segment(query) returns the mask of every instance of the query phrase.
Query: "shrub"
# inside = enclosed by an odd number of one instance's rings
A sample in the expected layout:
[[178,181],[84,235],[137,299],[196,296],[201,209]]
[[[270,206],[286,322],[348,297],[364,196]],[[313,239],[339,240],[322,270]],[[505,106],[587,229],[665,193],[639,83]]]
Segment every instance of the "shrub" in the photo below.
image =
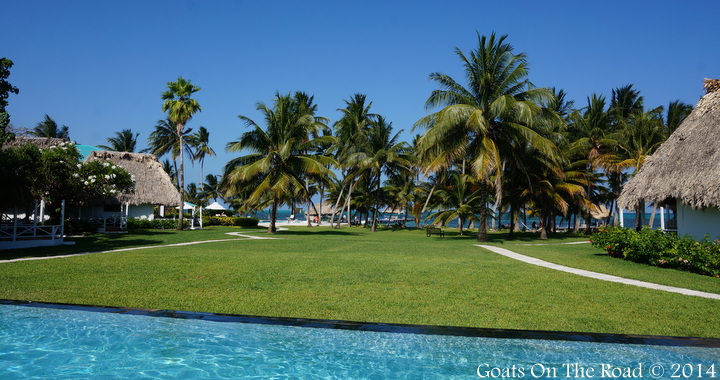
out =
[[[155,220],[143,219],[129,218],[127,221],[127,226],[128,230],[151,229],[173,229],[177,228],[178,220],[166,219],[153,219]],[[185,228],[190,226],[189,220],[185,219],[184,224]]]
[[236,226],[245,227],[257,227],[260,219],[249,217],[216,217],[207,217],[203,219],[204,225]]
[[644,263],[656,266],[674,268],[713,276],[720,277],[720,241],[713,242],[706,239],[699,242],[688,236],[681,237],[656,230],[645,229],[638,231],[620,227],[609,227],[600,230],[592,235],[591,242],[597,248],[605,249],[610,256],[617,257],[636,262]]
[[97,232],[97,228],[98,226],[94,224],[87,221],[80,220],[74,219],[67,219],[65,223],[64,230],[65,234],[72,235],[82,235]]

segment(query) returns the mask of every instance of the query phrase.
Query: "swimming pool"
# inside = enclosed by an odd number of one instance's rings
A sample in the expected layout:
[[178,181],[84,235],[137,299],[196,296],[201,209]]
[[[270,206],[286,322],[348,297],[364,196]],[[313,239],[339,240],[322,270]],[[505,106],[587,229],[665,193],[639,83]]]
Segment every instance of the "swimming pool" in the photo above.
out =
[[595,376],[639,370],[645,378],[672,378],[674,365],[691,366],[696,375],[698,369],[716,368],[716,378],[720,376],[720,348],[662,346],[523,339],[507,339],[359,331],[247,323],[229,323],[192,319],[168,318],[139,315],[7,305],[0,305],[0,378],[73,378],[96,377],[194,378],[318,378],[476,378],[482,376],[499,378],[514,373],[514,378],[579,378],[578,370],[587,375],[590,370],[597,371]]

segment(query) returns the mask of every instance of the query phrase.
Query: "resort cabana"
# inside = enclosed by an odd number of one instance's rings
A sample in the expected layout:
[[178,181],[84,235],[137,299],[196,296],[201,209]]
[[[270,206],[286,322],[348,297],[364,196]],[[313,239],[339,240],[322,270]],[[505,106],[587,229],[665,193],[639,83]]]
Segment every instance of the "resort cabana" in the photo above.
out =
[[[677,129],[644,164],[634,177],[626,184],[618,200],[618,206],[625,208],[634,209],[642,202],[653,202],[659,205],[666,205],[674,211],[677,223],[677,231],[679,235],[690,235],[700,240],[708,233],[711,239],[720,238],[720,138],[720,80],[711,80],[705,79],[707,94],[701,98],[693,110]],[[663,215],[661,212],[661,224],[664,224]]]
[[129,218],[154,219],[154,206],[160,206],[160,216],[164,216],[164,206],[178,206],[180,197],[178,191],[173,184],[168,174],[163,170],[162,166],[155,156],[150,154],[106,151],[92,151],[85,161],[102,160],[119,166],[125,169],[135,178],[135,189],[133,193],[120,193],[115,197],[107,199],[102,204],[89,207],[83,207],[80,213],[83,219],[92,218],[124,217]]

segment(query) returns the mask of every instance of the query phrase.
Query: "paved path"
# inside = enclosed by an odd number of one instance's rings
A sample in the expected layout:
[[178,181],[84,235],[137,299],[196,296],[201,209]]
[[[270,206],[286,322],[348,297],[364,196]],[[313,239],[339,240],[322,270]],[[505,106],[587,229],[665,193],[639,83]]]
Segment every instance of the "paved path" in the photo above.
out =
[[584,244],[591,243],[588,241],[578,241],[574,242],[554,243],[523,243],[518,245],[533,246],[537,246],[558,245],[571,245]]
[[720,294],[711,293],[676,287],[663,285],[641,281],[595,272],[569,267],[549,262],[532,257],[527,256],[499,247],[487,245],[475,244],[477,246],[510,258],[543,267],[565,272],[590,278],[619,283],[652,289],[700,297],[720,300]]
[[63,255],[39,257],[32,257],[4,260],[0,260],[0,264],[5,263],[18,262],[23,261],[44,260],[70,257],[93,254],[130,251],[144,249],[168,247],[176,247],[210,243],[230,241],[236,241],[253,239],[262,240],[271,240],[277,238],[248,235],[237,232],[230,232],[226,235],[238,236],[242,238],[220,239],[188,242],[160,245],[145,246],[124,248],[110,250],[100,251],[85,252]]

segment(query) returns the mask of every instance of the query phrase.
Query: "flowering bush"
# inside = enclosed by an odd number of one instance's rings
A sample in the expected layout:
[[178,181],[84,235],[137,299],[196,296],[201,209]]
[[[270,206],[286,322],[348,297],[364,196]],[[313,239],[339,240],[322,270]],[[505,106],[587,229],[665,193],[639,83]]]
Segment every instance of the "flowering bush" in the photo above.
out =
[[3,186],[9,190],[0,203],[3,208],[17,207],[23,209],[31,209],[33,200],[42,199],[57,206],[60,200],[65,200],[71,204],[83,204],[115,195],[119,192],[133,191],[134,179],[122,168],[107,162],[98,162],[80,163],[80,154],[73,143],[64,143],[44,149],[28,143],[23,146],[10,148],[0,151],[0,178],[3,178]]
[[681,237],[656,230],[644,229],[638,232],[630,229],[619,227],[608,227],[600,230],[592,235],[591,242],[595,247],[605,249],[611,256],[662,267],[674,268],[720,277],[720,241],[709,241],[707,237],[702,241],[697,241],[690,236]]
[[212,225],[230,226],[251,227],[257,227],[259,221],[257,218],[249,217],[216,217],[211,216],[204,219],[204,224],[209,226]]

